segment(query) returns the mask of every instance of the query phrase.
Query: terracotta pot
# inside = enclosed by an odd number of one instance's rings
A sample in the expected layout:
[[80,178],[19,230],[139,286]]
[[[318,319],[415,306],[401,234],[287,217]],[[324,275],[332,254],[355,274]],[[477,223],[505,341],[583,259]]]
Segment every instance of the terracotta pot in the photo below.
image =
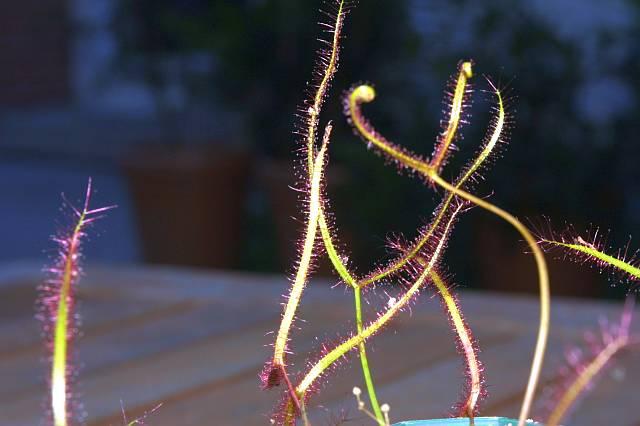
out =
[[250,156],[247,152],[215,147],[190,147],[170,148],[154,146],[130,155],[123,164],[129,183],[137,216],[137,222],[141,240],[144,260],[151,263],[172,264],[205,267],[233,268],[238,263],[242,234],[247,179],[250,167]]

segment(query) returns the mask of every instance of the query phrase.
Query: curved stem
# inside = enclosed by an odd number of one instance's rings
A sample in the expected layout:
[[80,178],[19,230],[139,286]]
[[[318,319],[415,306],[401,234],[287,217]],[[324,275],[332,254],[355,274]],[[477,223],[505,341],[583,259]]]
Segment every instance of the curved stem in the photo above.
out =
[[[368,394],[375,418],[379,425],[384,426],[384,417],[379,405],[368,363],[368,360],[366,352],[365,343],[361,342],[359,345],[359,352],[363,375]],[[357,333],[361,334],[363,330],[361,300],[361,289],[357,286],[354,290],[354,297],[356,316]]]
[[530,231],[514,216],[500,208],[482,199],[455,187],[434,173],[430,176],[433,181],[442,187],[500,217],[509,223],[518,231],[528,244],[535,258],[539,281],[540,316],[537,340],[526,390],[519,417],[519,426],[524,426],[530,411],[544,358],[549,331],[550,311],[550,298],[548,270],[543,253]]
[[[425,162],[404,152],[377,133],[362,115],[359,107],[360,103],[372,102],[375,98],[375,91],[371,86],[362,85],[353,90],[347,98],[349,112],[354,126],[367,141],[371,143],[383,152],[403,165],[423,175],[448,191],[477,205],[501,217],[513,226],[524,238],[533,252],[538,272],[540,295],[540,319],[537,340],[529,378],[519,418],[519,426],[523,426],[529,413],[539,378],[547,342],[549,329],[550,308],[548,271],[543,253],[535,239],[526,227],[512,215],[496,206],[465,191],[457,185],[452,185],[440,177],[435,169]],[[500,138],[505,119],[503,102],[499,91],[492,85],[499,101],[499,114],[494,126],[493,132],[484,149],[462,178],[464,180],[477,170],[490,154]]]
[[347,97],[347,107],[348,113],[354,127],[366,140],[392,159],[396,161],[404,167],[425,174],[432,169],[429,163],[421,159],[416,155],[405,152],[404,150],[388,141],[374,130],[360,112],[360,104],[364,102],[367,103],[373,101],[376,95],[373,87],[366,85],[361,85],[354,89]]

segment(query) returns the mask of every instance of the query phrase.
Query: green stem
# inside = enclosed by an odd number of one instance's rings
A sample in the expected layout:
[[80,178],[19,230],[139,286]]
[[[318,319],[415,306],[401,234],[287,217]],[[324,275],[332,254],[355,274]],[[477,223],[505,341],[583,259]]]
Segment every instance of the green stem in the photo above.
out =
[[[385,424],[385,420],[379,405],[370,371],[366,352],[365,343],[361,342],[359,345],[359,351],[361,364],[364,378],[369,398],[374,414],[379,425],[384,426]],[[361,334],[363,329],[361,299],[361,288],[357,286],[354,290],[354,296],[356,315],[357,334]]]
[[523,402],[520,411],[518,426],[524,426],[527,421],[540,376],[548,339],[550,323],[550,295],[548,270],[543,253],[536,240],[527,228],[514,216],[502,209],[486,201],[452,185],[433,172],[429,177],[437,184],[446,190],[451,192],[498,216],[510,224],[518,231],[528,244],[535,259],[538,275],[540,310],[538,333],[531,368]]
[[[342,260],[334,245],[330,230],[326,222],[325,216],[323,213],[319,218],[319,224],[325,248],[332,265],[343,281],[351,286],[354,291],[354,297],[356,316],[357,333],[361,335],[363,328],[361,298],[361,288]],[[378,422],[382,426],[384,426],[384,417],[379,405],[369,367],[366,353],[365,342],[359,343],[359,351],[363,374],[369,397],[373,411]],[[324,208],[320,210],[324,213]]]
[[64,266],[56,316],[51,375],[51,400],[54,422],[55,426],[67,426],[68,413],[67,408],[68,403],[67,398],[68,355],[69,323],[69,305],[71,289],[75,271],[74,264],[77,253],[82,228],[84,224],[87,211],[85,206],[74,229],[69,243],[69,247]]

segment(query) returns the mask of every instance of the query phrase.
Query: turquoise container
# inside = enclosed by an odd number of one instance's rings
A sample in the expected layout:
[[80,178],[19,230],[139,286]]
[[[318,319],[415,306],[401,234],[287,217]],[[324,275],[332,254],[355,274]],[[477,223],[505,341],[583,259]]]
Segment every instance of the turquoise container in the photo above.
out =
[[[471,423],[469,418],[448,418],[444,419],[420,420],[403,421],[395,424],[392,426],[469,426]],[[517,426],[519,420],[502,417],[476,417],[474,420],[474,426]],[[532,422],[527,422],[527,425],[535,425],[542,426],[542,423]]]

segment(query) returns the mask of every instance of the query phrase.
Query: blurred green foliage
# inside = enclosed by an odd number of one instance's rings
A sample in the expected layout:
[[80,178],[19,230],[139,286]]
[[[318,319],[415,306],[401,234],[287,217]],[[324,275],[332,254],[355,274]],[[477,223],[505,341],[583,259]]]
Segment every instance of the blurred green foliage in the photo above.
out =
[[[267,154],[288,158],[295,146],[292,134],[295,110],[302,105],[305,93],[304,88],[311,79],[316,52],[322,45],[316,40],[322,28],[315,24],[318,20],[329,20],[323,14],[332,10],[332,2],[302,2],[294,0],[235,1],[213,0],[192,0],[188,1],[168,0],[139,0],[134,2],[125,2],[118,21],[120,40],[129,58],[145,56],[151,61],[159,56],[191,52],[209,52],[213,54],[215,65],[210,80],[209,90],[197,93],[204,96],[216,95],[225,107],[235,109],[244,114],[251,138],[257,149]],[[372,1],[370,7],[362,7],[349,17],[346,31],[349,42],[342,59],[340,72],[330,103],[335,106],[340,105],[338,93],[357,79],[366,78],[383,80],[386,72],[413,57],[417,49],[417,39],[409,23],[407,3],[402,2]],[[380,32],[380,28],[394,29]]]
[[[428,156],[440,126],[443,91],[459,60],[471,58],[476,64],[473,124],[462,129],[465,139],[459,142],[461,150],[454,161],[463,162],[479,147],[489,120],[482,73],[487,73],[506,91],[512,122],[509,145],[502,160],[486,173],[489,183],[478,185],[478,194],[495,192],[494,201],[519,215],[536,218],[545,213],[560,227],[565,219],[579,228],[590,222],[612,228],[615,244],[624,245],[627,234],[640,232],[640,177],[636,166],[640,145],[634,142],[638,134],[638,102],[640,98],[640,45],[635,41],[640,33],[638,2],[619,0],[608,2],[564,0],[514,3],[510,0],[470,1],[369,0],[361,2],[347,18],[340,67],[323,117],[336,121],[330,166],[345,165],[351,176],[347,185],[330,190],[338,224],[354,234],[354,258],[365,263],[383,256],[386,231],[400,232],[413,229],[436,202],[438,196],[425,191],[421,184],[393,173],[355,139],[341,118],[340,92],[359,80],[375,83],[380,98],[366,110],[379,129],[391,139]],[[291,160],[296,149],[295,112],[303,103],[306,83],[311,81],[316,50],[323,45],[316,41],[321,28],[313,23],[324,18],[317,8],[331,9],[325,4],[295,0],[246,0],[242,1],[202,0],[139,0],[124,3],[119,35],[128,55],[158,55],[192,51],[212,52],[215,63],[208,90],[197,93],[216,97],[223,106],[242,112],[253,145],[260,154]],[[464,253],[474,239],[473,218],[454,239],[450,256],[463,282],[473,282],[474,266]]]

